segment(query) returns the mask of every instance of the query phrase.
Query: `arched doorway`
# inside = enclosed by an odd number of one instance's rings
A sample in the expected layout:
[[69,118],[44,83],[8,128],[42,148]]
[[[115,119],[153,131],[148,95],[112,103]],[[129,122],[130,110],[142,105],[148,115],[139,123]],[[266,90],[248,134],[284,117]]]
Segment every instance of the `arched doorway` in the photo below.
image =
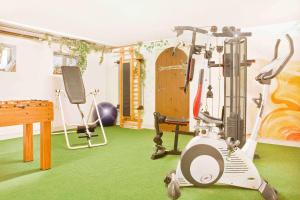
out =
[[[189,88],[185,94],[183,90],[185,77],[185,69],[187,58],[185,52],[177,48],[174,55],[172,47],[164,50],[158,57],[156,61],[156,86],[155,93],[156,91],[155,102],[155,111],[159,112],[163,115],[179,118],[185,118],[189,119]],[[174,130],[174,126],[164,124],[161,126],[163,131],[169,131]],[[187,126],[182,129],[188,132],[189,126]]]

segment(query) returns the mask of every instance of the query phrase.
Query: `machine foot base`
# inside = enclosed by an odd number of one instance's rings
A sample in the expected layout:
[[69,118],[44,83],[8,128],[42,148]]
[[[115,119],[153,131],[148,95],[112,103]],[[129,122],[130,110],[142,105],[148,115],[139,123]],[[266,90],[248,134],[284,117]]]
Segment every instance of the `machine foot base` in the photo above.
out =
[[173,200],[177,200],[181,195],[179,183],[176,178],[176,176],[175,171],[171,171],[166,177],[164,181],[167,187],[167,189],[168,197]]
[[156,147],[156,149],[154,153],[152,154],[151,159],[153,160],[161,158],[167,155],[167,152],[165,148],[161,146],[160,147]]
[[265,200],[278,200],[278,194],[277,190],[270,185],[265,181],[263,181],[263,183],[259,189],[259,191],[260,191],[262,195]]

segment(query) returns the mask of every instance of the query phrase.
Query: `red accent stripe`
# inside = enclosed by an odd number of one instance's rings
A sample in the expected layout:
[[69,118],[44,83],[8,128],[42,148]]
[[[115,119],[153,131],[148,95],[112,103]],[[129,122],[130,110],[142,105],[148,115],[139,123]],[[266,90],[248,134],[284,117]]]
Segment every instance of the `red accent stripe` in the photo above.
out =
[[201,100],[202,90],[202,84],[199,84],[198,87],[197,91],[193,104],[193,113],[195,120],[198,116],[198,115],[200,107]]

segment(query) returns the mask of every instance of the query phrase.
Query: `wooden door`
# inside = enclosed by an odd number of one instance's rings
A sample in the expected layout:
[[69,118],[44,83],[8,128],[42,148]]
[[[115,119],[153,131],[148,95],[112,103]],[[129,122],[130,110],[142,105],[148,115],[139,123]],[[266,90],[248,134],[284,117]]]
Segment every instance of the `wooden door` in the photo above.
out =
[[[173,48],[168,48],[161,53],[158,57],[156,61],[156,93],[155,110],[163,115],[179,118],[184,118],[189,119],[189,88],[185,94],[183,90],[184,84],[187,55],[181,50],[178,48],[173,56]],[[161,126],[163,131],[172,131],[175,127],[172,125],[168,125],[164,124]],[[187,131],[188,131],[190,126],[187,126],[181,129]]]

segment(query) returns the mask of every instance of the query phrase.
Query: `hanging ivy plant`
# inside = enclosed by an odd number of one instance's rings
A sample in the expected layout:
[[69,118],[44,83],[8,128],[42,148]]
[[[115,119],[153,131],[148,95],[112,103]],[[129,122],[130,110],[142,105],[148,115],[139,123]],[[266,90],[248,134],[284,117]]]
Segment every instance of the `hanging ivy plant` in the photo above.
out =
[[49,47],[51,47],[53,40],[52,42],[53,38],[48,34],[45,34],[44,36],[44,40],[47,41]]
[[102,64],[104,60],[104,55],[105,47],[103,47],[101,51],[101,53],[99,59],[99,64]]
[[155,41],[145,44],[143,44],[143,47],[150,53],[154,52],[152,51],[158,48],[162,48],[168,45],[169,44],[168,40],[157,40],[159,41]]
[[75,56],[78,57],[78,58],[77,64],[83,73],[86,69],[87,65],[87,54],[91,53],[90,52],[90,46],[87,42],[79,40],[72,40],[67,38],[63,38],[59,41],[60,45],[60,51],[63,52],[63,48],[66,47],[68,48],[70,55],[70,56],[74,58]]
[[[92,50],[96,52],[100,52],[101,51],[99,59],[99,64],[102,64],[104,59],[105,46],[101,46],[81,40],[77,40],[66,38],[59,38],[61,39],[56,39],[55,42],[60,44],[60,51],[63,52],[63,48],[65,47],[67,48],[69,52],[71,57],[78,57],[78,61],[77,64],[78,66],[81,70],[83,72],[86,70],[87,66],[87,56],[91,51]],[[48,43],[50,47],[52,43],[52,37],[48,35],[45,35],[45,39]]]
[[163,48],[169,44],[168,40],[157,40],[159,41],[155,41],[148,43],[144,44],[143,42],[138,42],[138,43],[134,51],[135,57],[139,60],[140,64],[140,77],[143,84],[144,86],[144,82],[146,78],[146,62],[142,53],[141,52],[141,48],[145,48],[149,53],[154,53],[152,52],[158,48]]
[[102,64],[104,60],[104,55],[106,48],[106,46],[101,46],[94,44],[88,44],[90,45],[90,49],[91,51],[93,50],[95,52],[100,52],[99,60],[99,64]]
[[75,56],[76,54],[78,57],[78,63],[77,63],[83,73],[86,70],[87,66],[87,54],[91,53],[90,52],[90,45],[83,41],[80,41],[76,40],[73,44],[73,48],[71,48],[71,55]]
[[[140,67],[140,78],[143,85],[144,85],[144,83],[146,76],[146,65],[144,57],[142,53],[141,52],[141,48],[143,44],[142,42],[139,42],[137,46],[134,50],[134,52],[135,58],[139,61]],[[134,68],[137,69],[137,66]]]

